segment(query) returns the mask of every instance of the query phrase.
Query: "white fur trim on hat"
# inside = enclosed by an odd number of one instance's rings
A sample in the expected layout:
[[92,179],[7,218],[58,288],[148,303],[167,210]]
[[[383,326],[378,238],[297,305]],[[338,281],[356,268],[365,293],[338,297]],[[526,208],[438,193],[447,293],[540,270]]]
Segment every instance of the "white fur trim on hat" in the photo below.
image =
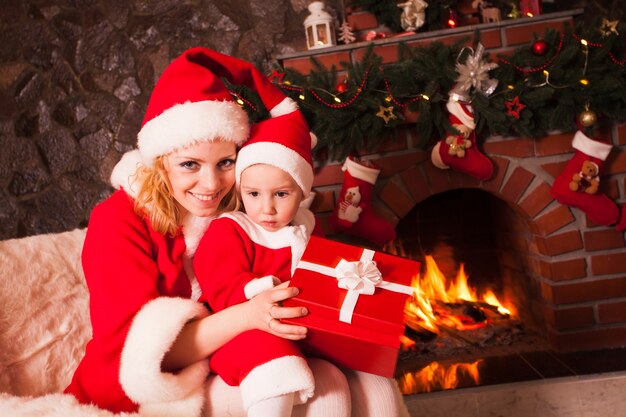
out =
[[182,104],[177,104],[169,108],[156,117],[145,123],[138,135],[138,147],[145,165],[151,166],[156,157],[197,142],[220,139],[242,145],[249,137],[249,122],[247,114],[237,103],[230,101],[204,100],[206,101],[192,102],[188,101]]
[[371,184],[375,184],[377,178],[381,170],[376,168],[366,166],[358,163],[349,157],[344,161],[342,168],[343,171],[347,171],[353,177],[367,182]]
[[176,415],[198,416],[203,403],[203,385],[209,371],[208,360],[199,361],[174,374],[161,371],[162,360],[187,322],[193,319],[205,317],[208,313],[202,305],[189,299],[165,297],[161,297],[153,300],[142,307],[133,320],[122,351],[120,367],[120,383],[129,398],[140,405],[140,409],[153,410],[149,415],[166,415],[156,413],[157,410],[184,410],[186,413]]
[[256,367],[242,380],[240,385],[243,404],[246,410],[251,406],[260,401],[269,398],[289,393],[295,393],[295,403],[300,404],[304,403],[313,396],[315,385],[314,377],[305,359],[297,356],[285,356],[270,361]]
[[286,97],[277,105],[273,108],[269,110],[272,117],[275,117],[290,113],[299,109],[298,105],[292,98]]
[[595,157],[603,161],[607,158],[609,154],[612,149],[612,145],[600,142],[592,139],[587,136],[580,130],[576,132],[572,141],[572,147],[590,156]]
[[278,143],[268,142],[262,142],[252,143],[242,148],[237,155],[236,168],[236,180],[239,185],[242,172],[247,168],[256,164],[267,164],[278,168],[288,173],[302,190],[305,199],[310,193],[314,177],[313,169],[310,163],[297,152],[292,149]]
[[111,174],[110,181],[112,186],[117,189],[124,189],[126,193],[136,198],[139,187],[136,174],[138,170],[142,165],[142,159],[139,150],[135,149],[124,154],[120,160],[115,166]]

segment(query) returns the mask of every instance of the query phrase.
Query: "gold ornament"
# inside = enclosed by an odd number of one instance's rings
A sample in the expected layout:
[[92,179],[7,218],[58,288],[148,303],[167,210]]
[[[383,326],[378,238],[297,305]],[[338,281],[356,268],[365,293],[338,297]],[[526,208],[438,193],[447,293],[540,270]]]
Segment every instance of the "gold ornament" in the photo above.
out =
[[385,121],[385,124],[388,124],[390,120],[396,119],[397,118],[395,114],[393,112],[393,106],[385,107],[381,105],[378,112],[376,115],[377,116],[381,118]]
[[614,21],[609,21],[608,19],[604,18],[603,18],[601,23],[600,26],[600,31],[603,37],[607,37],[611,35],[612,33],[616,35],[620,35],[617,29],[619,23],[620,22],[616,20]]
[[585,127],[590,127],[594,125],[597,121],[597,117],[596,113],[588,109],[587,109],[583,111],[582,111],[579,116],[580,123]]

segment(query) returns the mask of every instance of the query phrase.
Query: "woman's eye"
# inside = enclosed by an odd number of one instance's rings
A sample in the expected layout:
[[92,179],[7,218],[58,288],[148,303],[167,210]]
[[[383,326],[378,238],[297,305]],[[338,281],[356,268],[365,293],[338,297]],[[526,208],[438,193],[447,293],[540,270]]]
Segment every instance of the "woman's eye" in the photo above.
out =
[[235,161],[234,159],[226,159],[219,162],[219,166],[224,169],[226,169],[234,167]]
[[179,164],[179,165],[184,168],[187,169],[192,169],[196,167],[198,165],[197,162],[193,161],[185,161]]

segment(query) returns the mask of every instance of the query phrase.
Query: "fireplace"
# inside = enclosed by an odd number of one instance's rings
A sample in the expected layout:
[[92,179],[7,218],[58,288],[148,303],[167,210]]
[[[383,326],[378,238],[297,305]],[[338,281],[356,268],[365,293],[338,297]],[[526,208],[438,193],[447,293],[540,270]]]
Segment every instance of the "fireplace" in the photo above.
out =
[[[517,313],[514,324],[519,331],[501,344],[472,346],[477,339],[461,344],[463,336],[449,333],[438,336],[450,349],[433,352],[418,351],[408,363],[414,368],[423,367],[424,374],[408,373],[399,362],[399,377],[410,393],[412,383],[427,375],[437,375],[443,380],[465,379],[474,383],[482,363],[479,359],[490,353],[529,352],[523,360],[541,357],[531,352],[548,351],[566,355],[626,346],[626,247],[623,233],[612,228],[595,225],[580,210],[559,204],[550,194],[551,185],[573,155],[571,132],[554,132],[543,138],[509,137],[489,137],[484,140],[482,151],[494,162],[494,176],[485,182],[450,170],[437,169],[430,160],[430,150],[418,149],[419,138],[414,126],[408,123],[393,131],[392,137],[372,151],[363,151],[357,156],[374,162],[382,169],[374,190],[374,210],[396,226],[399,247],[384,249],[423,261],[430,254],[444,275],[453,280],[463,263],[472,287],[491,287],[498,296],[512,303]],[[546,27],[559,29],[581,11],[543,15],[536,18],[481,25],[481,40],[489,52],[501,53],[531,41],[534,33],[542,34]],[[620,206],[626,202],[626,124],[603,124],[597,135],[615,146],[604,166],[601,191]],[[328,236],[346,240],[350,237],[334,235],[328,219],[337,201],[343,180],[341,161],[317,160],[314,187],[316,197],[312,206]],[[311,67],[310,56],[327,66],[361,58],[369,44],[364,42],[313,52],[301,52],[278,58],[283,65],[307,74]],[[448,43],[472,34],[476,27],[460,27],[456,29],[374,41],[376,53],[387,63],[397,60],[398,43],[422,44],[438,40]],[[421,335],[422,348],[432,342],[426,333]],[[509,358],[503,368],[516,368],[516,361]]]
[[[425,255],[432,255],[444,276],[454,278],[463,262],[471,286],[492,287],[499,296],[513,302],[523,334],[511,348],[519,350],[546,349],[556,352],[577,352],[626,346],[626,246],[623,233],[612,228],[595,225],[580,210],[559,204],[550,194],[551,185],[571,158],[573,132],[555,132],[543,138],[509,137],[488,137],[481,148],[496,166],[493,177],[484,182],[450,170],[440,170],[431,163],[429,150],[417,149],[418,134],[412,125],[408,124],[397,129],[389,140],[372,152],[361,152],[359,157],[373,161],[382,169],[375,187],[374,207],[376,212],[394,224],[401,243],[401,254],[423,260]],[[502,22],[481,26],[481,40],[490,52],[504,52],[533,39],[533,33],[542,33],[546,27],[559,29],[580,11],[543,15],[536,18]],[[626,125],[604,124],[597,135],[615,146],[604,167],[601,191],[620,206],[626,202],[626,153],[621,152],[626,145]],[[312,207],[330,238],[334,233],[327,220],[337,200],[343,179],[340,161],[317,160],[314,187],[317,194]],[[369,43],[358,43],[314,52],[301,52],[279,58],[282,64],[306,74],[311,67],[309,58],[313,55],[326,66],[362,57]],[[374,41],[376,53],[386,62],[397,60],[397,43],[420,44],[440,40],[447,43],[472,34],[476,27],[461,27],[456,29]],[[469,348],[463,347],[451,354],[450,366],[456,366],[469,379],[473,378],[477,357]],[[415,362],[424,364],[446,362],[438,353],[416,357]],[[429,373],[447,373],[443,368],[430,368]],[[478,346],[483,355],[487,347]]]

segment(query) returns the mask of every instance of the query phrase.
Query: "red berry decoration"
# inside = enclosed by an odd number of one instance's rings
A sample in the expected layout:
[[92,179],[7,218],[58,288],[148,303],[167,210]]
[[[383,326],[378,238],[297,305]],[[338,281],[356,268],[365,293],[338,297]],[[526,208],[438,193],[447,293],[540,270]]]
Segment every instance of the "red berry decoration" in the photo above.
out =
[[534,55],[539,56],[544,56],[547,52],[549,48],[549,47],[548,43],[544,40],[539,40],[533,42],[532,47],[532,51]]
[[348,88],[347,83],[343,82],[338,84],[337,83],[336,90],[339,93],[344,93]]

